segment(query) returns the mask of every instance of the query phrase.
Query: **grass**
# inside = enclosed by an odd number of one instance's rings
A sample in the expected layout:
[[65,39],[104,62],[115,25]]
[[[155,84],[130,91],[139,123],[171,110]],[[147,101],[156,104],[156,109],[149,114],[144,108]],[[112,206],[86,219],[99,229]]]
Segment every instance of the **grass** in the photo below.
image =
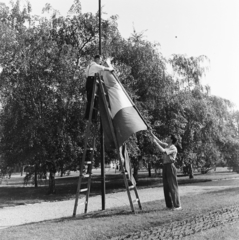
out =
[[[143,204],[143,211],[138,211],[137,214],[132,214],[127,207],[123,207],[104,211],[94,212],[85,215],[81,215],[75,218],[67,218],[51,221],[47,221],[35,224],[30,224],[1,230],[1,240],[12,239],[10,240],[19,239],[30,240],[34,239],[41,240],[46,239],[51,240],[56,239],[63,240],[67,239],[68,240],[87,240],[98,239],[102,240],[111,238],[112,237],[126,234],[133,231],[139,231],[146,230],[150,227],[161,226],[165,224],[169,224],[174,221],[179,221],[200,214],[206,214],[210,211],[216,210],[227,206],[238,205],[239,194],[238,187],[204,194],[198,195],[185,196],[181,198],[183,209],[182,211],[166,211],[164,201],[154,201]],[[238,182],[237,180],[230,180],[226,181],[222,181],[202,183],[202,185],[213,186],[221,186],[226,185],[237,186]]]
[[235,223],[226,225],[222,229],[220,225],[220,227],[213,228],[208,230],[208,231],[195,234],[196,235],[189,236],[183,239],[186,240],[206,240],[210,239],[225,240],[235,240],[239,239],[239,226],[238,222]]
[[[0,208],[11,206],[15,206],[20,205],[37,203],[47,201],[57,201],[66,200],[70,199],[75,198],[76,189],[77,187],[78,177],[71,177],[67,178],[56,178],[56,189],[57,193],[53,195],[48,195],[48,186],[44,184],[37,188],[36,188],[31,185],[23,186],[20,181],[17,185],[5,185],[7,186],[0,185],[1,196],[0,201]],[[212,171],[206,174],[195,174],[195,179],[189,179],[188,176],[179,175],[178,180],[179,184],[184,184],[200,182],[205,182],[219,179],[232,178],[239,178],[239,174],[232,172],[228,171],[225,169],[219,169],[219,171]],[[125,191],[124,181],[122,175],[118,173],[114,174],[110,173],[112,174],[106,175],[106,192],[111,193],[121,191]],[[153,176],[149,178],[146,171],[139,171],[139,180],[137,185],[138,189],[142,188],[153,187],[157,187],[162,185],[162,178]],[[99,175],[93,175],[92,179],[91,190],[91,195],[99,195],[101,192],[101,180]]]

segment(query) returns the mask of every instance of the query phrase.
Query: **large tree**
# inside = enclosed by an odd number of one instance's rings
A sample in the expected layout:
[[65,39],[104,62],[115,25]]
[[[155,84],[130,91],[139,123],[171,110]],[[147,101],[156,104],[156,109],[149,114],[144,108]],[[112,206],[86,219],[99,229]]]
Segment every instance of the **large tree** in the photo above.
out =
[[[69,17],[64,18],[53,13],[49,18],[42,18],[26,14],[26,10],[20,11],[19,0],[13,8],[2,11],[0,31],[8,33],[1,35],[2,39],[0,44],[2,72],[0,89],[2,98],[1,124],[3,128],[1,140],[1,149],[2,155],[8,165],[13,165],[20,162],[24,164],[34,164],[36,172],[48,161],[63,172],[68,169],[76,169],[79,164],[79,160],[82,154],[85,124],[83,120],[84,107],[85,103],[84,92],[85,78],[83,74],[85,66],[90,56],[96,53],[96,44],[98,40],[98,31],[97,16],[90,14],[81,14],[78,1],[72,6]],[[105,31],[111,28],[111,22],[105,27]],[[43,11],[52,10],[49,4]]]

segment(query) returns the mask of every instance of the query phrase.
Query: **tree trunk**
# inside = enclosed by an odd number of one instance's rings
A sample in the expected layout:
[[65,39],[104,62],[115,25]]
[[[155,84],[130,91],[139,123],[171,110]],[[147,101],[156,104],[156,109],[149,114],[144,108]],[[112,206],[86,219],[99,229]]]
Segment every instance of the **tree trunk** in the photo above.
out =
[[38,168],[36,164],[35,166],[34,179],[35,188],[39,187],[38,186],[38,182],[37,175],[38,170],[37,172]]
[[49,192],[47,193],[51,194],[55,194],[55,173],[51,172],[50,171],[49,178]]
[[134,167],[133,175],[136,182],[138,182],[138,167]]
[[188,165],[189,175],[189,179],[193,179],[194,178],[193,171],[192,164],[190,164]]
[[151,163],[149,161],[148,166],[148,176],[151,177]]
[[64,173],[64,169],[62,164],[60,168],[61,169],[60,172],[61,170],[61,175],[59,176],[63,177]]
[[22,166],[21,167],[21,176],[23,176],[24,169],[24,165]]

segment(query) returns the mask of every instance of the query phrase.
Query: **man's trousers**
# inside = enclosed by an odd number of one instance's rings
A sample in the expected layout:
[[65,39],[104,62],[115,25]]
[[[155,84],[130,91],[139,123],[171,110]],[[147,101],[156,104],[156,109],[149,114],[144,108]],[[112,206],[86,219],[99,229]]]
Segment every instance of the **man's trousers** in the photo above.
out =
[[180,207],[180,200],[178,190],[177,176],[177,172],[176,168],[173,163],[168,163],[163,165],[163,183],[165,200],[167,208],[175,208]]

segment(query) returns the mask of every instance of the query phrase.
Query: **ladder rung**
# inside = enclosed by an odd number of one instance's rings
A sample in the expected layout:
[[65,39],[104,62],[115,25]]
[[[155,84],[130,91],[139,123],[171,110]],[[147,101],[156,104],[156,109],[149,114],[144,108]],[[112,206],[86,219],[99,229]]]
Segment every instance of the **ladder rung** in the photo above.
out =
[[130,190],[135,188],[135,186],[133,185],[131,186],[129,186],[129,188]]
[[80,192],[84,192],[88,191],[88,188],[83,188],[85,189],[81,189]]
[[134,200],[131,202],[135,203],[139,202],[139,199],[138,198]]

